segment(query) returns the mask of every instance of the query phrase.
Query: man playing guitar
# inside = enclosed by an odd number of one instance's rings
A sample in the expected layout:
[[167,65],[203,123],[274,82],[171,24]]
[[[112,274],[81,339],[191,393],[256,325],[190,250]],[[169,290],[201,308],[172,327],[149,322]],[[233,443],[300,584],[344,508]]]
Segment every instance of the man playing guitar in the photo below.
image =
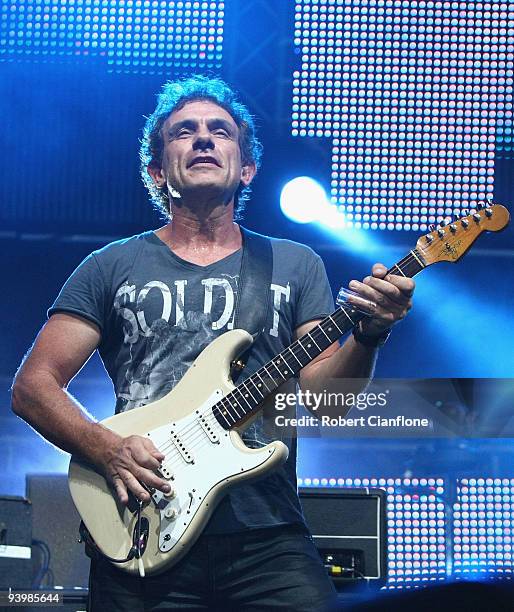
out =
[[[217,79],[193,77],[164,85],[156,111],[147,119],[141,151],[143,178],[153,200],[167,219],[162,228],[110,244],[89,256],[69,278],[49,313],[49,318],[17,373],[13,388],[13,410],[52,443],[91,464],[105,478],[120,504],[128,504],[130,495],[146,504],[154,490],[169,494],[171,486],[160,470],[165,455],[149,438],[138,435],[123,436],[95,421],[65,389],[94,351],[98,350],[116,389],[117,414],[157,401],[173,388],[205,347],[233,326],[244,239],[236,219],[259,165],[261,151],[251,116],[225,83]],[[166,609],[323,610],[333,599],[333,589],[306,529],[296,493],[296,440],[284,439],[290,456],[278,470],[257,480],[237,485],[224,496],[193,546],[171,569],[143,578],[124,572],[98,555],[92,555],[89,610],[133,610]],[[296,338],[304,335],[332,310],[332,297],[321,259],[306,246],[272,238],[273,264],[269,310],[262,335],[250,354],[245,374],[251,374]],[[341,345],[336,341],[301,370],[299,380],[302,389],[321,389],[329,379],[370,379],[378,350],[391,327],[408,313],[415,284],[410,278],[388,274],[384,265],[376,264],[366,279],[349,283],[371,315]],[[248,445],[257,449],[273,437],[265,417],[252,421],[242,437]],[[113,162],[114,173],[125,171]]]

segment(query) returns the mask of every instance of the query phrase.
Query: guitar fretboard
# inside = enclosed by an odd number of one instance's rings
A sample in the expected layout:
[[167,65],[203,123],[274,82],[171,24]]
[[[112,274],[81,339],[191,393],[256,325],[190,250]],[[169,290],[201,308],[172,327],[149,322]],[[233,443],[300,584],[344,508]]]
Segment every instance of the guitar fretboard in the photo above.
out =
[[[222,427],[230,429],[241,424],[255,412],[261,408],[266,398],[285,382],[298,374],[300,370],[313,360],[332,344],[348,332],[361,320],[369,316],[363,314],[347,303],[338,308],[307,333],[286,348],[213,406],[212,412]],[[421,254],[415,249],[389,269],[388,273],[412,278],[425,267]]]

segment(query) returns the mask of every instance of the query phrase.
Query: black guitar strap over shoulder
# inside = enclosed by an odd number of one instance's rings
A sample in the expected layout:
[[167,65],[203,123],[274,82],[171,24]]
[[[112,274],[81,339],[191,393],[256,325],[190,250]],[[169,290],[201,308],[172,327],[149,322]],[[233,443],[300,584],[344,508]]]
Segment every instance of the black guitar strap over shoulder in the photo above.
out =
[[234,329],[243,329],[249,332],[254,338],[255,343],[265,327],[266,318],[270,305],[270,289],[273,267],[273,255],[271,241],[268,237],[262,235],[241,227],[243,242],[243,249],[234,316]]

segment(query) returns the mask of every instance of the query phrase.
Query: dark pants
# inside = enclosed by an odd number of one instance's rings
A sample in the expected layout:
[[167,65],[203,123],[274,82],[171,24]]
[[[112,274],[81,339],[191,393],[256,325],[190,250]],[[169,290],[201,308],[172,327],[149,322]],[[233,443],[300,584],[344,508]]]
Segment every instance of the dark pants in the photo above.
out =
[[318,553],[310,537],[299,526],[285,526],[226,535],[202,535],[185,557],[166,572],[142,579],[119,570],[111,564],[102,560],[92,560],[90,580],[89,612],[145,612],[151,610],[210,610],[264,612],[278,610],[318,612],[331,609],[335,601],[335,590],[323,567]]

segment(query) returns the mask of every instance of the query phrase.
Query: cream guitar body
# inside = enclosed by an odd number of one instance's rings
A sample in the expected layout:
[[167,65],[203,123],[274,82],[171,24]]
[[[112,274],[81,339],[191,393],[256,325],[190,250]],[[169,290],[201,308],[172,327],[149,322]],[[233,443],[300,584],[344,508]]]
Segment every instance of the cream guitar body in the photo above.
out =
[[[161,572],[178,561],[190,548],[200,534],[220,498],[228,488],[239,482],[260,476],[284,462],[288,455],[287,446],[277,441],[258,449],[247,448],[236,429],[228,430],[222,427],[212,413],[212,407],[234,389],[230,374],[231,361],[253,343],[250,334],[242,330],[233,330],[219,337],[204,350],[174,389],[158,401],[108,418],[101,423],[122,436],[135,435],[148,436],[165,455],[160,474],[171,484],[172,492],[166,496],[161,491],[152,491],[152,501],[143,508],[142,513],[149,523],[148,539],[142,559],[146,574]],[[69,470],[69,486],[73,500],[86,527],[102,553],[113,558],[125,558],[132,545],[137,522],[137,512],[118,503],[108,482],[90,467],[72,458]],[[139,571],[137,558],[121,565],[128,572],[135,573]]]

